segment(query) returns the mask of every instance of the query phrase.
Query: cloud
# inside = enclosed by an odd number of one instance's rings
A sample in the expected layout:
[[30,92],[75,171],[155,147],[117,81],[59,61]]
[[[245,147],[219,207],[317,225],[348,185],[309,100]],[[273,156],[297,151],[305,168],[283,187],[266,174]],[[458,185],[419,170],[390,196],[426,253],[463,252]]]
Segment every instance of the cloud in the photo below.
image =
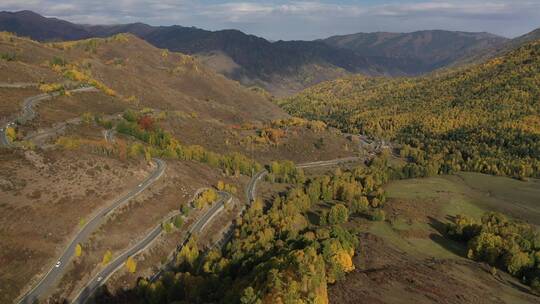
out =
[[93,0],[0,0],[0,10],[14,10],[29,9],[48,16],[57,17],[80,23],[123,23],[139,21],[157,25],[168,25],[175,24],[213,29],[234,28],[272,39],[312,39],[340,33],[379,31],[410,31],[435,28],[442,29],[472,31],[487,31],[510,36],[521,34],[540,26],[535,20],[540,20],[540,0],[408,0],[402,1],[388,0],[374,1],[348,1],[344,0],[296,1],[269,0],[263,1],[250,0],[242,1],[204,0]]

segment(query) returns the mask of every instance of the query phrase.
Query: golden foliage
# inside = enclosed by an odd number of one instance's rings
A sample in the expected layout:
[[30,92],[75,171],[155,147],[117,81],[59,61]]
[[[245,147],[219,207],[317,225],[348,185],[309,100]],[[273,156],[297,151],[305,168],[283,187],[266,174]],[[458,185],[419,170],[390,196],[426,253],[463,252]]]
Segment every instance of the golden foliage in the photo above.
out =
[[221,191],[225,188],[225,183],[223,181],[219,180],[217,184],[216,188]]
[[133,257],[130,256],[125,263],[126,268],[130,273],[134,273],[136,272],[137,264]]
[[349,272],[354,271],[355,267],[353,263],[352,258],[350,254],[344,250],[341,250],[338,252],[333,256],[334,262],[338,264],[342,268],[344,272]]
[[7,137],[11,142],[15,141],[17,137],[17,133],[15,129],[16,128],[8,127],[7,127],[5,131],[5,133]]
[[213,189],[207,189],[198,194],[193,203],[194,207],[198,209],[203,209],[206,205],[210,204],[216,200],[218,196],[215,190]]
[[81,257],[83,252],[81,244],[77,244],[75,248],[75,256],[77,257]]
[[112,252],[109,250],[107,250],[104,254],[102,261],[102,265],[104,265],[104,266],[111,262],[112,258]]
[[[277,102],[291,114],[321,120],[348,133],[361,133],[370,137],[386,139],[420,149],[422,153],[410,159],[425,169],[429,163],[437,166],[435,172],[450,173],[456,170],[464,170],[517,177],[530,176],[540,177],[540,78],[540,40],[524,46],[502,57],[491,60],[487,63],[417,78],[371,78],[363,76],[353,76],[321,84],[306,90],[298,95]],[[529,169],[522,170],[523,165]]]
[[41,84],[39,88],[41,92],[46,93],[50,93],[59,91],[64,90],[64,86],[62,84],[56,83],[50,83],[48,84]]

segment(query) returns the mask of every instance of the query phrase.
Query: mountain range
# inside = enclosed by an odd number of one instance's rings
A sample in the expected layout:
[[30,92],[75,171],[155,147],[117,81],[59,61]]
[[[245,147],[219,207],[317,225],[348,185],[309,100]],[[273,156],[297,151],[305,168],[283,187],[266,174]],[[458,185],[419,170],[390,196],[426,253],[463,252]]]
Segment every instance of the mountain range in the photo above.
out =
[[532,33],[512,40],[488,33],[455,32],[438,30],[407,33],[362,33],[332,37],[314,41],[271,41],[236,30],[209,31],[193,27],[174,26],[153,26],[141,23],[110,25],[82,25],[54,18],[47,18],[31,11],[0,12],[0,30],[11,32],[43,42],[85,39],[95,37],[106,37],[120,33],[131,33],[158,47],[193,55],[218,72],[245,85],[262,87],[276,95],[288,95],[320,82],[341,77],[351,73],[360,73],[372,76],[414,76],[430,72],[436,69],[457,64],[485,59],[512,45],[519,45],[524,41],[529,41],[539,34]]

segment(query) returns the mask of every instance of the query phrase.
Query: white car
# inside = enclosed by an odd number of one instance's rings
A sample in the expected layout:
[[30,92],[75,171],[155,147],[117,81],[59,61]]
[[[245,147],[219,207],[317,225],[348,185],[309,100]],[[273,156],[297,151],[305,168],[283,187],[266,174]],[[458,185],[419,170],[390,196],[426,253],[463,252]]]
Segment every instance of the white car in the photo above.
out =
[[142,183],[138,185],[138,187],[142,187]]
[[57,261],[57,263],[55,265],[56,268],[60,267],[61,263],[61,261]]
[[100,276],[97,278],[97,282],[103,281],[101,280],[104,279]]

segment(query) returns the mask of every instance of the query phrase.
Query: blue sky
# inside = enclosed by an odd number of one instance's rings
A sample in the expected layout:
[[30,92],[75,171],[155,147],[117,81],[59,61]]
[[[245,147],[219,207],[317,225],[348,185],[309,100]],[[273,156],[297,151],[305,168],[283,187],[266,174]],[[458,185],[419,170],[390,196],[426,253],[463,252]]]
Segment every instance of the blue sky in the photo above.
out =
[[26,9],[35,11],[46,16],[56,17],[79,23],[104,24],[125,23],[139,21],[154,25],[173,25],[193,26],[213,30],[233,28],[273,40],[286,39],[316,39],[338,34],[381,31],[402,32],[431,29],[442,29],[481,32],[485,31],[509,37],[518,36],[540,27],[540,0],[354,0],[285,1],[275,0],[269,1],[175,0],[0,0],[0,10],[12,11]]

